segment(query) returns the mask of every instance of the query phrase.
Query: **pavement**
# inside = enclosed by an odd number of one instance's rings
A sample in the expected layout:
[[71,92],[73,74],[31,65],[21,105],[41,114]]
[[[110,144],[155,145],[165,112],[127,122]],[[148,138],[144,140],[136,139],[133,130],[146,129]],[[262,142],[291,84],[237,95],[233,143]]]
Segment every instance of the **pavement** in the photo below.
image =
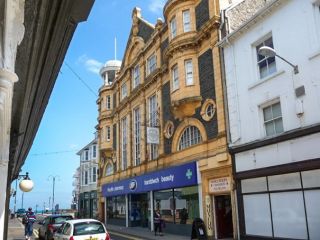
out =
[[190,237],[183,236],[165,233],[165,230],[162,237],[158,235],[156,236],[155,237],[154,232],[149,231],[151,230],[147,228],[138,227],[134,227],[128,228],[121,226],[107,224],[106,227],[108,231],[112,235],[117,235],[121,236],[121,234],[125,235],[129,235],[133,237],[134,237],[135,240],[162,240],[160,239],[167,240],[183,240],[190,239]]
[[18,218],[9,219],[8,226],[8,236],[7,240],[25,240],[24,233],[24,226]]

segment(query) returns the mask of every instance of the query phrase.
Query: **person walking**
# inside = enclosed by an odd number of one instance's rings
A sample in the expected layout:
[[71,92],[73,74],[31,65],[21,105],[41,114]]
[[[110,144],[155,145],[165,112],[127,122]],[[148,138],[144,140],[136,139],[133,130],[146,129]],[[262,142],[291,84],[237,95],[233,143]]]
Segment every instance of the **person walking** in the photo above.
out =
[[33,225],[36,220],[36,217],[34,212],[33,212],[31,207],[29,207],[24,218],[25,230],[25,236],[26,240],[31,240],[31,238],[33,231]]
[[162,236],[163,236],[162,230],[162,226],[161,221],[162,221],[161,217],[160,212],[161,211],[157,210],[154,215],[154,221],[155,231],[154,229],[155,233],[155,237],[157,235],[157,231],[159,231],[159,235]]

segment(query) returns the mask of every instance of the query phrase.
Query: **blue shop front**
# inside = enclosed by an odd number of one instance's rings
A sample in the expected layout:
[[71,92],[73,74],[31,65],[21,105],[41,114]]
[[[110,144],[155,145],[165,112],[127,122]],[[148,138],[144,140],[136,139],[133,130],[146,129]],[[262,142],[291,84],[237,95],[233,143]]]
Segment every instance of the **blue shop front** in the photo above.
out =
[[201,189],[198,185],[197,166],[196,162],[192,162],[183,165],[171,167],[139,176],[104,185],[102,187],[102,193],[105,198],[105,214],[107,224],[119,225],[129,227],[144,227],[153,230],[153,219],[154,211],[160,210],[161,217],[165,223],[165,227],[164,231],[182,235],[186,235],[190,236],[193,219],[200,217],[201,201],[200,197]]

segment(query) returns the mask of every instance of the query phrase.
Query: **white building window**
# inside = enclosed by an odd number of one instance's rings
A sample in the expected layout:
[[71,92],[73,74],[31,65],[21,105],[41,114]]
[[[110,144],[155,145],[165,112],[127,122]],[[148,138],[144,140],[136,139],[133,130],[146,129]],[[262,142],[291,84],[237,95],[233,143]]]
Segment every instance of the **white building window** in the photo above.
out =
[[121,134],[122,132],[121,140],[122,144],[121,145],[121,160],[122,160],[121,164],[122,170],[125,170],[127,167],[127,117],[126,117],[121,120]]
[[157,66],[156,60],[156,56],[157,55],[153,54],[147,59],[147,73],[148,75],[152,73],[154,70],[155,72],[155,70]]
[[[157,127],[158,125],[158,118],[157,103],[157,99],[156,95],[154,95],[150,97],[148,103],[149,101],[149,123],[150,127]],[[156,144],[150,144],[150,152],[149,156],[150,160],[153,160],[158,158],[158,145]]]
[[89,160],[89,150],[85,150],[85,159],[86,161]]
[[97,146],[95,145],[93,145],[92,150],[92,157],[95,158],[96,158],[97,148]]
[[94,184],[97,180],[97,169],[98,168],[94,167],[92,169],[92,181]]
[[141,123],[140,109],[139,108],[135,108],[137,109],[134,109],[134,120],[133,124],[134,130],[134,162],[135,166],[139,165],[140,164],[141,156],[141,131],[140,127]]
[[121,99],[125,99],[123,98],[127,97],[127,93],[128,95],[127,90],[127,86],[125,82],[123,85],[122,83],[121,90]]
[[188,32],[191,31],[190,15],[190,10],[187,10],[183,11],[183,26],[184,32]]
[[106,141],[110,141],[111,137],[111,129],[108,125],[106,128]]
[[281,110],[281,106],[279,101],[278,103],[276,103],[267,107],[263,108],[264,125],[265,127],[266,135],[269,136],[273,135],[278,134],[284,131],[283,126],[282,115]]
[[185,61],[185,71],[186,83],[187,87],[188,85],[192,85],[194,84],[193,79],[193,67],[192,60],[190,59]]
[[191,146],[202,142],[202,138],[200,132],[198,128],[194,126],[188,126],[184,131],[181,136],[179,142],[178,149],[179,151],[189,147]]
[[172,69],[172,90],[175,91],[175,90],[179,89],[179,78],[178,69],[178,65],[175,65]]
[[276,66],[275,57],[270,57],[259,55],[258,52],[261,47],[266,46],[273,48],[274,48],[273,44],[273,40],[272,37],[269,37],[269,38],[263,41],[263,42],[256,46],[257,60],[259,74],[261,79],[262,79],[270,75],[271,74],[276,72]]
[[106,168],[106,170],[105,175],[108,176],[112,175],[114,171],[113,170],[113,165],[109,163]]
[[172,38],[176,37],[177,33],[177,28],[176,19],[174,16],[170,22],[171,34],[171,38]]
[[133,88],[136,88],[140,83],[140,66],[138,65],[134,67],[132,75],[133,77]]
[[84,184],[87,185],[88,185],[88,172],[86,169],[85,174],[85,179]]
[[109,94],[106,98],[106,109],[109,110],[111,109],[111,97]]

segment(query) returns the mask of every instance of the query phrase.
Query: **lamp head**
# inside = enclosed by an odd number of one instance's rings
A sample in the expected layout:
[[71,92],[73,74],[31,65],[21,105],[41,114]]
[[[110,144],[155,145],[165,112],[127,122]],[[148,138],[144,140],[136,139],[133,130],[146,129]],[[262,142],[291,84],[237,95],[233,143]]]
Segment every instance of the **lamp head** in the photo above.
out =
[[266,46],[261,47],[258,51],[258,54],[266,57],[275,57],[276,55],[276,53],[274,49],[270,47]]

